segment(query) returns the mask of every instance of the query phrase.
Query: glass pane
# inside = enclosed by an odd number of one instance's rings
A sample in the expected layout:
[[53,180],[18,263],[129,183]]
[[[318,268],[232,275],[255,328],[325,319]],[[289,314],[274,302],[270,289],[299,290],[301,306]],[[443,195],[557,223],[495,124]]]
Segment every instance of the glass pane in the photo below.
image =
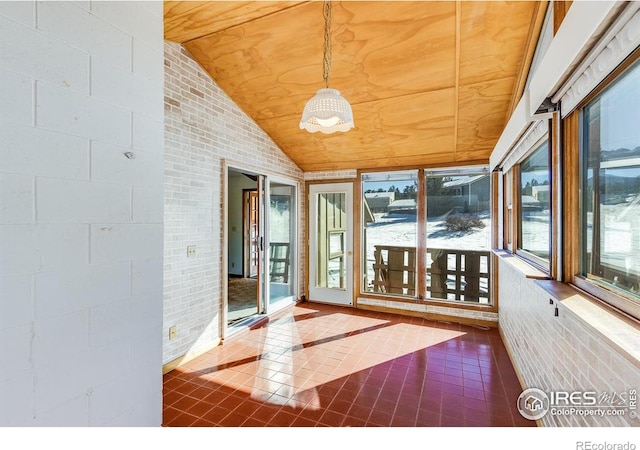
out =
[[583,156],[584,170],[582,182],[583,222],[582,274],[609,287],[640,298],[640,129],[639,125],[640,111],[640,65],[636,64],[625,75],[587,106],[584,111],[585,151]]
[[427,295],[432,298],[489,304],[490,220],[490,173],[477,173],[460,176],[430,176],[426,177],[427,287]]
[[317,209],[317,262],[316,287],[341,289],[345,289],[346,271],[345,259],[346,213],[346,193],[324,193],[318,194]]
[[518,248],[547,261],[549,261],[551,216],[550,211],[550,177],[548,140],[547,140],[520,164],[520,215]]
[[364,292],[387,293],[397,295],[416,296],[417,198],[417,171],[406,172],[367,174],[363,175],[363,258],[365,267],[363,288]]
[[339,232],[331,232],[329,238],[329,249],[330,257],[336,256],[340,256],[344,254],[345,242],[344,243],[345,233],[341,231]]
[[271,183],[270,190],[269,224],[270,260],[270,295],[269,302],[273,303],[293,295],[293,277],[295,273],[292,257],[293,253],[295,213],[294,187],[276,183]]

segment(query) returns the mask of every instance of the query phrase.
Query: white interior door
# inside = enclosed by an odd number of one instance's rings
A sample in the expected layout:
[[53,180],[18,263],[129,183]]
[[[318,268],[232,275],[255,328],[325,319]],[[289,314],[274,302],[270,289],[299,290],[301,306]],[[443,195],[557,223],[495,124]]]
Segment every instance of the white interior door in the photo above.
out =
[[327,184],[310,185],[309,190],[309,265],[310,269],[309,280],[309,300],[346,305],[353,305],[353,183],[333,183]]

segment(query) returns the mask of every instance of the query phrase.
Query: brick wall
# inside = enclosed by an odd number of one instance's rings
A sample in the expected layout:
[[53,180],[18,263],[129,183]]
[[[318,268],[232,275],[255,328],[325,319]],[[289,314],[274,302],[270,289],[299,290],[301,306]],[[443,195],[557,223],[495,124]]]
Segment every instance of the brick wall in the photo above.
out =
[[[119,425],[156,426],[161,423],[162,230],[163,122],[163,11],[161,2],[0,2],[0,227],[0,426]],[[125,152],[134,152],[134,159],[126,158]]]
[[[537,388],[546,392],[555,391],[594,391],[599,394],[627,392],[631,389],[640,390],[640,369],[618,348],[586,321],[583,315],[577,314],[543,287],[545,283],[526,278],[521,271],[503,259],[499,257],[499,326],[518,373],[525,388]],[[575,414],[564,416],[548,414],[540,420],[546,426],[640,426],[640,420],[631,418],[627,415],[619,417],[582,416]],[[606,312],[602,310],[602,321],[608,321]],[[557,305],[558,317],[554,314]]]
[[391,300],[367,298],[357,298],[357,305],[382,307],[397,313],[403,314],[405,311],[410,314],[415,313],[419,313],[433,317],[442,316],[443,320],[447,320],[451,318],[460,318],[465,323],[495,326],[498,320],[498,314],[494,312],[449,307],[430,304],[420,303],[410,300]]
[[[222,279],[222,209],[224,190],[222,173],[223,159],[267,175],[276,175],[298,182],[298,199],[304,199],[301,170],[284,154],[258,126],[233,103],[180,45],[167,42],[165,48],[165,233],[164,292],[164,350],[163,361],[167,363],[188,353],[215,343],[221,334],[222,285],[227,281]],[[299,209],[300,231],[298,248],[303,248],[303,210]],[[186,249],[188,245],[196,245],[196,256],[188,259]],[[167,339],[169,326],[176,326],[177,336],[172,340]],[[303,292],[301,275],[299,293]],[[304,267],[304,259],[299,260],[300,267]]]
[[347,170],[324,171],[306,172],[304,173],[304,177],[305,181],[315,181],[330,180],[357,179],[357,170],[353,169],[349,169]]

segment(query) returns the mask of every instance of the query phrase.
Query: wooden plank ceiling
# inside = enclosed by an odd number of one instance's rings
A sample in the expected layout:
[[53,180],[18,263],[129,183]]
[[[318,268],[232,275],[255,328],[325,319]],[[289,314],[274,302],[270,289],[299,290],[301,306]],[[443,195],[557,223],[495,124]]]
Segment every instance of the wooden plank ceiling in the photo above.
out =
[[333,3],[332,35],[333,51],[329,87],[337,89],[352,105],[356,128],[346,133],[327,135],[299,130],[299,120],[306,101],[322,86],[323,6],[321,1],[297,2],[260,1],[248,2],[167,2],[165,6],[165,39],[182,44],[222,88],[304,171],[412,166],[457,165],[486,162],[521,92],[545,8],[546,2],[452,1],[346,1]]

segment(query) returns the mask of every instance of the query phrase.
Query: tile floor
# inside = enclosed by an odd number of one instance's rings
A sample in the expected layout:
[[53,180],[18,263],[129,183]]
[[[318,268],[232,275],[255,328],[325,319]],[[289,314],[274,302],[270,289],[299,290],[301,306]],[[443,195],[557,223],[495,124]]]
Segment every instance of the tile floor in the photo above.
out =
[[521,389],[497,329],[488,330],[454,324],[437,323],[423,319],[310,303],[302,303],[272,319],[264,326],[236,335],[221,345],[164,376],[164,396],[163,425],[171,427],[201,426],[244,427],[356,427],[369,426],[392,427],[463,426],[535,426],[534,422],[522,418],[515,407]]

